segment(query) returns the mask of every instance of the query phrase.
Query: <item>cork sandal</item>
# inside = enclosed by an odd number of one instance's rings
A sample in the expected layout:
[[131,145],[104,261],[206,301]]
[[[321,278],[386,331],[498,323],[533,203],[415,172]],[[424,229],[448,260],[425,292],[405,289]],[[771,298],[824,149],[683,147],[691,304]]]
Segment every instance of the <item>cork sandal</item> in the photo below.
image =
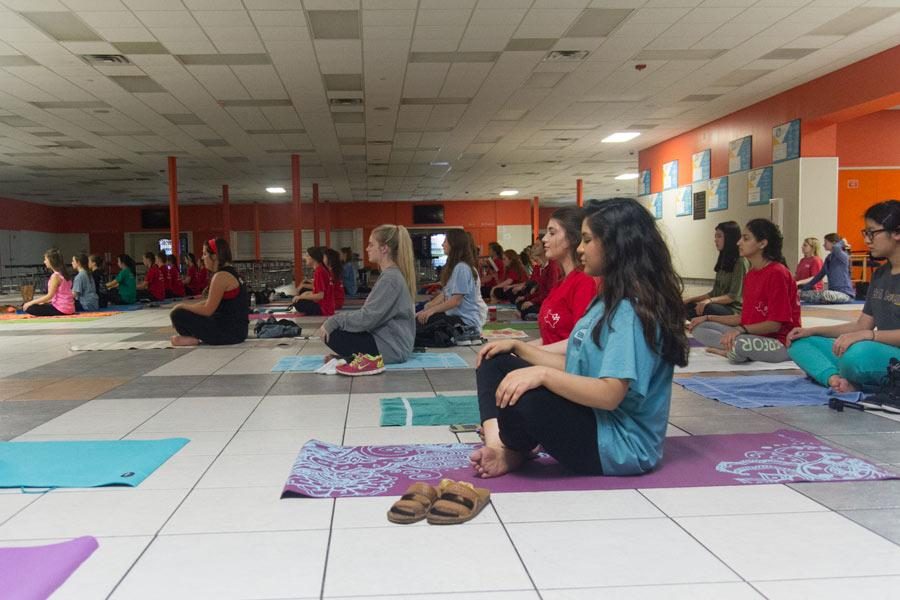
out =
[[490,490],[483,488],[477,488],[467,482],[455,482],[448,480],[442,480],[440,488],[440,495],[431,507],[427,514],[427,520],[429,524],[438,525],[449,525],[467,522],[477,516],[489,502]]
[[438,497],[439,493],[433,486],[422,482],[418,482],[411,485],[400,499],[393,504],[387,514],[388,521],[397,524],[411,524],[425,519],[428,512]]

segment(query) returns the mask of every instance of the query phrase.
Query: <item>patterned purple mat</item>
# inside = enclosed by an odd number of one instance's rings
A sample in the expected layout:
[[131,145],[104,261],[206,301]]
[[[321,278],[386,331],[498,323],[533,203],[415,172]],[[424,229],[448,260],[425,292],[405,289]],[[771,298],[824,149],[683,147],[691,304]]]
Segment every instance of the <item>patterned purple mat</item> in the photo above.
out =
[[0,548],[0,598],[11,600],[44,600],[50,597],[70,576],[98,547],[98,541],[92,537],[81,537],[62,543],[38,546]]
[[[662,466],[650,473],[635,477],[579,476],[568,472],[550,457],[542,456],[519,471],[498,478],[478,480],[480,485],[496,492],[570,491],[678,487],[897,479],[898,475],[827,445],[810,434],[791,430],[781,430],[771,433],[667,437]],[[399,496],[415,481],[436,483],[442,478],[476,481],[467,457],[476,446],[469,444],[447,444],[343,447],[312,440],[302,447],[281,497],[316,497]]]

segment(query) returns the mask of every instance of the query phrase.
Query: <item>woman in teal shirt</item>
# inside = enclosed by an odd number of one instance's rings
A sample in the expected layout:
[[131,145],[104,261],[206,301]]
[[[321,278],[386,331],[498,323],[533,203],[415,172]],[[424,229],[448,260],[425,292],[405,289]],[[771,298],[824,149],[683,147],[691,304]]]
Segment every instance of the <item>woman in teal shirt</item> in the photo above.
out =
[[480,477],[496,477],[520,467],[538,445],[567,468],[582,474],[631,475],[651,471],[661,460],[669,410],[674,365],[686,366],[689,347],[683,325],[686,313],[682,298],[682,284],[672,265],[670,253],[650,213],[633,199],[618,198],[589,204],[582,227],[582,241],[578,249],[586,274],[602,277],[605,285],[567,339],[542,348],[511,339],[488,344],[479,353],[477,374],[478,394],[486,445],[471,454],[472,465]]
[[121,305],[134,304],[136,301],[136,268],[133,260],[128,254],[122,254],[118,256],[118,263],[119,271],[114,280],[110,281],[105,285],[110,289],[109,302],[112,304],[117,304]]

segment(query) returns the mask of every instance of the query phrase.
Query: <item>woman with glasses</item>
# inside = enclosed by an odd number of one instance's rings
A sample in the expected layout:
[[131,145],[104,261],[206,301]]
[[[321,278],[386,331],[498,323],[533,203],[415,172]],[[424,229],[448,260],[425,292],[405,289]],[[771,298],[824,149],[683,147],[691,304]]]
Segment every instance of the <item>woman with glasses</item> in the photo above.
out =
[[[850,274],[850,261],[849,250],[845,241],[838,233],[828,233],[824,238],[824,248],[830,253],[825,259],[822,267],[817,274],[800,288],[800,297],[802,301],[811,304],[844,304],[855,300],[855,291]],[[822,279],[827,277],[828,286],[826,290],[816,291],[815,287]]]
[[834,326],[803,328],[797,328],[788,333],[789,355],[813,379],[837,392],[866,391],[877,386],[884,376],[892,358],[900,359],[900,201],[889,200],[870,207],[865,214],[866,228],[861,232],[871,255],[876,258],[886,258],[887,262],[876,271],[870,284],[862,313],[857,321]]

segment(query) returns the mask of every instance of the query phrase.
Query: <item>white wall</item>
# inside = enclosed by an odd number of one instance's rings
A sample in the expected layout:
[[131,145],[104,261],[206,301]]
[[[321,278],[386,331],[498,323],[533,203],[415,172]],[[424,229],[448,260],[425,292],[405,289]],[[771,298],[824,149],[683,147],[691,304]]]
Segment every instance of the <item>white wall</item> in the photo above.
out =
[[72,256],[89,250],[89,234],[67,234],[21,230],[0,230],[0,267],[6,268],[10,265],[39,264],[43,262],[43,254],[48,249],[54,247],[60,250],[64,258],[68,258]]
[[533,233],[531,225],[502,225],[497,227],[497,240],[504,249],[512,249],[519,252],[533,243]]

